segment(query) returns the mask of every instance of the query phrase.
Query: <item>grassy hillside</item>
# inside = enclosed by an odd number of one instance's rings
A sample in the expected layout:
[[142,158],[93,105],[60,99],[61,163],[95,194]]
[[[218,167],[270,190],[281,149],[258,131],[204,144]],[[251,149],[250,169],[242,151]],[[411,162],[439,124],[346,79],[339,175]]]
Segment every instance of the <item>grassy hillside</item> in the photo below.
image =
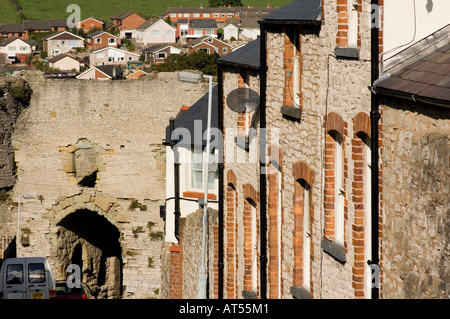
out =
[[[27,20],[46,20],[52,18],[64,18],[71,14],[66,12],[67,5],[74,3],[79,5],[81,9],[81,18],[83,19],[92,16],[102,20],[109,21],[110,17],[124,11],[134,11],[146,17],[159,14],[166,11],[168,7],[178,7],[181,5],[184,7],[193,7],[208,6],[208,0],[129,0],[125,1],[121,0],[44,0],[18,0],[23,9],[23,12]],[[20,22],[19,15],[10,0],[0,0],[0,23],[15,23]],[[243,0],[243,5],[260,6],[266,6],[268,2],[273,6],[281,7],[292,0]]]

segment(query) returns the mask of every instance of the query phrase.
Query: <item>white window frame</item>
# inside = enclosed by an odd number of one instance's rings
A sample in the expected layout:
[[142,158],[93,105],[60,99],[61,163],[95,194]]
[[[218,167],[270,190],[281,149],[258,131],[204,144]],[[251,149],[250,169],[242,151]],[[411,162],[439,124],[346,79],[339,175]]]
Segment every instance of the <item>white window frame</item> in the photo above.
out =
[[193,17],[200,17],[200,14],[198,13],[193,13]]
[[95,41],[95,43],[101,43],[102,41],[102,39],[100,38],[96,38]]
[[343,171],[344,164],[343,149],[343,139],[340,134],[336,134],[335,137],[335,201],[334,205],[335,207],[334,211],[335,219],[335,241],[343,246],[344,243],[344,204],[345,198]]
[[300,49],[299,38],[300,35],[297,29],[294,32],[294,44],[293,42],[294,50],[294,57],[293,78],[294,76],[293,82],[293,86],[292,90],[293,94],[293,98],[294,106],[299,107],[300,105],[300,76],[301,78],[300,71],[300,51],[298,55],[297,52]]
[[[189,188],[194,191],[203,191],[203,163],[206,155],[203,148],[197,147],[192,147],[189,154],[190,158],[190,162],[189,177],[190,181],[189,184]],[[208,175],[208,193],[213,192],[211,193],[216,193],[216,171],[209,170]],[[201,169],[198,167],[194,167],[194,157],[197,153],[201,152],[202,156],[201,155],[202,162],[196,164],[201,164]],[[194,184],[193,172],[201,173],[201,178],[200,178],[198,187],[195,187]],[[209,179],[212,174],[214,174],[214,178],[211,186]]]
[[358,3],[354,0],[348,0],[348,47],[357,47],[358,29]]
[[204,12],[203,17],[208,17],[209,19],[210,15],[209,13],[205,13]]
[[256,292],[258,284],[257,267],[257,254],[258,250],[257,233],[257,225],[256,220],[257,216],[256,207],[250,203],[251,209],[251,233],[252,255],[252,290]]
[[305,183],[305,187],[302,186],[304,195],[303,202],[304,205],[303,210],[304,219],[303,222],[304,227],[303,236],[303,287],[308,290],[310,290],[311,270],[310,264],[311,258],[310,254],[311,244],[311,221],[310,216],[311,218],[310,211],[310,186]]

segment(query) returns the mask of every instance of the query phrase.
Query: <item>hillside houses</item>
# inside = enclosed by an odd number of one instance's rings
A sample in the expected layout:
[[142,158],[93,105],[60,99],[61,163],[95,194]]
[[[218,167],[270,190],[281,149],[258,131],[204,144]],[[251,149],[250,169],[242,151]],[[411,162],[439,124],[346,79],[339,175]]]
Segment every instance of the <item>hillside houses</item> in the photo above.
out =
[[27,56],[31,54],[36,48],[36,41],[32,40],[23,40],[17,37],[10,37],[0,43],[0,53],[2,53],[6,56],[10,63],[19,61],[24,63]]
[[116,48],[120,46],[121,42],[119,37],[108,32],[100,30],[87,34],[86,39],[86,43],[88,50],[96,50],[106,46],[111,47],[116,47]]
[[43,38],[43,48],[47,53],[48,57],[53,57],[62,54],[67,53],[74,49],[80,48],[84,48],[84,38],[67,31],[60,31]]
[[126,66],[129,61],[138,61],[140,56],[139,54],[120,49],[113,47],[104,47],[97,50],[92,51],[89,56],[90,64],[91,66],[112,65],[121,65]]
[[238,18],[247,15],[253,15],[264,16],[278,9],[279,8],[268,5],[265,7],[253,7],[249,6],[245,7],[214,7],[216,8],[202,7],[195,8],[189,7],[172,7],[168,8],[168,11],[161,15],[161,18],[165,19],[169,16],[171,23],[177,23],[181,19],[208,19],[215,20],[219,25],[223,26],[226,21],[231,18]]
[[216,53],[220,56],[223,56],[227,54],[232,51],[232,46],[229,44],[209,35],[204,35],[194,40],[189,43],[188,54],[191,54],[195,52],[204,51],[210,54]]
[[163,20],[162,19],[152,20],[154,19],[149,19],[142,24],[136,28],[136,38],[137,42],[146,45],[150,44],[175,43],[176,37],[176,29]]

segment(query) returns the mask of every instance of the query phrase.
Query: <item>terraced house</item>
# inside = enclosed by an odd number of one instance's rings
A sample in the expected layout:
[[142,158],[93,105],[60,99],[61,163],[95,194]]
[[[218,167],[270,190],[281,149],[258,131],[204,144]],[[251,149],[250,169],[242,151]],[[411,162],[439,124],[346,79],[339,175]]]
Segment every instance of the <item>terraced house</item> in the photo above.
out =
[[[253,42],[220,59],[219,66],[219,111],[224,134],[235,132],[234,143],[225,143],[220,200],[223,232],[223,257],[218,260],[219,297],[232,298],[448,298],[448,232],[444,231],[448,221],[448,188],[443,185],[448,179],[448,140],[450,133],[448,82],[448,30],[447,21],[438,13],[448,5],[437,1],[434,8],[424,5],[416,8],[416,17],[435,17],[426,27],[429,35],[405,50],[403,35],[396,34],[394,20],[408,13],[411,21],[415,18],[413,8],[391,1],[372,1],[296,0],[260,20],[261,35],[258,48]],[[260,93],[259,111],[238,113],[231,97],[238,88],[250,88]],[[402,48],[400,55],[386,55]]]

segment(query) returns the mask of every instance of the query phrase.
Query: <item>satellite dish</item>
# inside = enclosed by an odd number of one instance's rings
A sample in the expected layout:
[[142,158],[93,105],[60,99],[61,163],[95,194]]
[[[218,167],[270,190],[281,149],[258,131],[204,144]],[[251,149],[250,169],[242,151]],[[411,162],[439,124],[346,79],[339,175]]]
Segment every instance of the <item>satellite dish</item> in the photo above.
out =
[[255,91],[249,88],[239,88],[231,91],[228,95],[226,99],[226,103],[231,110],[237,113],[245,113],[253,111],[259,107],[259,94]]

